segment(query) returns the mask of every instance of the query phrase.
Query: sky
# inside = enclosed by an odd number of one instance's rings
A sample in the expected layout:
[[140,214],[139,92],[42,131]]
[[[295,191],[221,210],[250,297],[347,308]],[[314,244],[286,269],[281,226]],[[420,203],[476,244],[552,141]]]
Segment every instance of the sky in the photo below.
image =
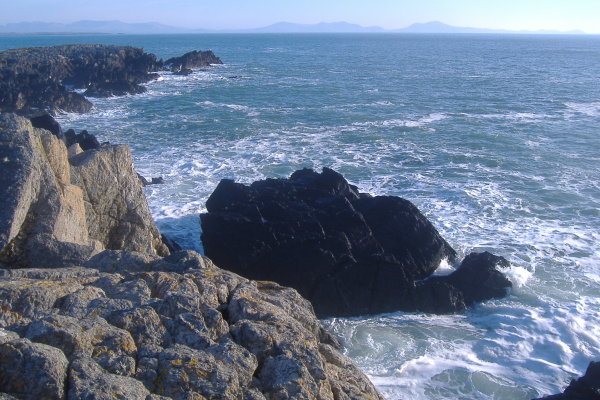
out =
[[119,20],[125,22],[157,22],[178,27],[216,29],[241,29],[262,27],[277,22],[311,23],[344,21],[365,26],[377,25],[387,29],[402,28],[417,22],[440,21],[451,25],[484,28],[518,30],[582,30],[588,33],[600,33],[600,0],[0,0],[0,24],[29,21],[56,22],[67,23],[82,20]]

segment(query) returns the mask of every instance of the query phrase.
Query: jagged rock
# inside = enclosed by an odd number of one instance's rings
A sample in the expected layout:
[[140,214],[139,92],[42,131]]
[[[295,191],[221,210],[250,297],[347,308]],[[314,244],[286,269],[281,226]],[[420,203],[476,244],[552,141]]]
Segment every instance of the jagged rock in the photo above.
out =
[[577,379],[573,379],[567,388],[560,394],[552,395],[537,399],[535,400],[600,400],[600,362],[590,362],[590,363],[584,375]]
[[105,248],[114,249],[125,249],[155,255],[165,255],[169,253],[153,221],[143,192],[133,168],[131,155],[127,147],[106,145],[99,149],[86,151],[69,158],[65,144],[47,130],[34,128],[29,120],[10,114],[0,114],[0,159],[3,169],[0,179],[0,196],[5,201],[0,213],[0,266],[11,267],[60,267],[81,265],[94,255]]
[[83,189],[83,197],[85,201],[85,213],[90,238],[97,240],[107,249],[136,251],[149,254],[168,255],[168,249],[162,242],[160,234],[154,223],[137,175],[133,168],[132,157],[129,148],[123,145],[104,145],[99,148],[86,151],[70,158],[73,183]]
[[165,182],[164,178],[162,177],[153,177],[151,180],[151,184],[164,184]]
[[[60,359],[61,386],[43,397],[40,385],[24,385],[21,392],[9,384],[0,385],[0,390],[21,398],[55,398],[200,399],[243,399],[256,400],[298,398],[317,399],[383,399],[368,379],[340,352],[335,340],[325,332],[313,312],[310,303],[292,289],[282,287],[272,282],[253,282],[214,266],[210,260],[191,251],[180,251],[165,258],[142,261],[133,254],[122,251],[105,251],[92,259],[86,268],[0,270],[0,308],[22,317],[18,319],[0,318],[0,383],[4,372],[10,369],[9,377],[13,380],[15,357],[2,358],[2,346],[13,343],[25,343],[36,349],[49,349],[52,357]],[[48,363],[37,363],[36,358],[28,357],[26,370],[20,380],[55,374]],[[103,307],[109,302],[126,302],[121,309]],[[106,267],[107,273],[91,268],[92,264]]]
[[[221,181],[206,203],[209,212],[201,215],[203,245],[207,255],[219,265],[252,279],[271,280],[294,288],[311,301],[319,317],[362,315],[400,310],[411,311],[456,312],[477,301],[505,295],[510,283],[495,268],[497,259],[481,260],[485,265],[480,268],[470,258],[453,276],[417,285],[418,281],[428,278],[444,259],[454,260],[456,253],[412,203],[399,197],[383,196],[373,197],[359,192],[339,174],[325,167],[320,174],[306,169],[296,172],[288,179],[268,179],[245,186],[226,179]],[[470,286],[475,280],[483,282],[483,276],[487,280],[474,291]]]
[[0,392],[12,393],[19,398],[27,400],[45,400],[64,399],[64,385],[67,375],[67,359],[61,351],[51,346],[38,343],[33,343],[26,339],[17,339],[0,344]]
[[219,57],[216,57],[212,51],[192,51],[182,55],[184,56],[170,58],[164,62],[165,66],[170,68],[172,72],[182,73],[186,74],[186,70],[190,70],[192,68],[204,67],[213,64],[223,64]]
[[[77,262],[95,252],[94,243],[89,240],[82,189],[71,183],[71,174],[65,146],[58,138],[46,130],[33,128],[29,120],[10,114],[0,114],[0,156],[3,172],[0,177],[0,196],[4,203],[0,213],[0,264],[15,266],[52,266],[56,267]],[[64,259],[59,258],[62,252],[66,253]],[[73,256],[68,260],[67,252]]]
[[[85,96],[102,97],[142,93],[147,90],[141,85],[159,77],[155,72],[163,68],[163,64],[153,54],[145,53],[143,49],[126,46],[79,44],[17,49],[13,49],[0,52],[0,111],[31,113],[37,110],[44,110],[53,113],[61,111],[85,113],[91,110],[93,104],[80,94],[70,89],[86,89]],[[222,63],[212,52],[201,52],[195,51],[178,58],[171,59],[171,65],[178,65],[177,70]]]

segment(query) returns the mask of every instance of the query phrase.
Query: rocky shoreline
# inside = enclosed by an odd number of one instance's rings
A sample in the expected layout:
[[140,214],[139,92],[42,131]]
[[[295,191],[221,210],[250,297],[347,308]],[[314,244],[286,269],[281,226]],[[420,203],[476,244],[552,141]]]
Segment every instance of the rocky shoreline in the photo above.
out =
[[[86,97],[105,97],[144,93],[147,89],[141,85],[157,78],[159,70],[169,70],[180,73],[191,72],[191,68],[205,67],[214,64],[222,64],[221,60],[210,51],[192,51],[180,57],[172,58],[164,62],[153,54],[144,52],[143,49],[128,46],[94,45],[81,44],[7,50],[0,53],[0,110],[7,112],[17,112],[24,115],[33,115],[44,111],[53,114],[60,112],[71,112],[82,113],[90,111],[93,105]],[[77,93],[75,89],[84,90],[83,94]]]
[[[342,355],[339,343],[321,325],[316,317],[351,315],[396,311],[457,312],[476,302],[505,295],[510,283],[496,268],[507,261],[487,253],[469,255],[452,276],[430,276],[443,257],[452,260],[456,253],[411,203],[402,199],[364,195],[333,171],[298,171],[288,180],[266,180],[247,187],[228,180],[221,183],[207,204],[209,213],[202,216],[205,246],[212,260],[191,251],[183,251],[159,233],[153,221],[128,146],[99,143],[92,135],[63,130],[47,113],[89,111],[92,106],[87,97],[141,93],[159,69],[186,75],[191,69],[221,62],[212,52],[191,52],[164,62],[140,49],[122,46],[78,45],[12,50],[0,53],[0,112],[0,163],[0,196],[4,199],[0,215],[0,399],[292,399],[383,399],[367,377]],[[598,398],[598,363],[591,363],[586,376],[572,383],[557,399]]]
[[191,251],[168,252],[153,222],[127,146],[107,144],[69,156],[65,144],[49,131],[33,127],[28,119],[11,114],[0,114],[0,157],[4,166],[0,188],[4,201],[0,216],[0,396],[5,399],[217,399],[383,399],[365,375],[341,354],[338,342],[322,328],[309,303],[294,290],[269,282],[255,282],[216,267],[210,260]]

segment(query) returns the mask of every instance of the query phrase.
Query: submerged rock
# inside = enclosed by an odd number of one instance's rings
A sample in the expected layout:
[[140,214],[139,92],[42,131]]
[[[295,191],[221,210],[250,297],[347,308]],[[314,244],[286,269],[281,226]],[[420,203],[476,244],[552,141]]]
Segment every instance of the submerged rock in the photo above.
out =
[[[223,179],[206,203],[208,212],[201,215],[202,241],[206,254],[219,265],[251,279],[270,280],[293,287],[312,302],[318,317],[363,315],[401,310],[411,311],[456,312],[477,301],[505,295],[510,282],[494,269],[497,262],[507,262],[493,256],[470,256],[451,277],[421,281],[432,274],[443,259],[454,260],[456,253],[412,203],[401,198],[389,196],[371,196],[360,192],[338,173],[324,167],[322,174],[306,169],[294,172],[289,179],[266,179],[247,186]],[[479,290],[472,290],[470,286],[483,280],[487,283]]]

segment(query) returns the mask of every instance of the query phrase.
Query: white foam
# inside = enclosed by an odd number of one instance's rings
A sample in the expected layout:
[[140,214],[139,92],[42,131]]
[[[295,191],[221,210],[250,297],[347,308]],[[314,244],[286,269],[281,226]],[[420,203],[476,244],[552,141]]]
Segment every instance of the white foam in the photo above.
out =
[[567,115],[572,116],[576,114],[581,114],[592,117],[596,117],[600,116],[600,101],[598,102],[583,103],[573,102],[567,102],[563,104],[567,107]]

